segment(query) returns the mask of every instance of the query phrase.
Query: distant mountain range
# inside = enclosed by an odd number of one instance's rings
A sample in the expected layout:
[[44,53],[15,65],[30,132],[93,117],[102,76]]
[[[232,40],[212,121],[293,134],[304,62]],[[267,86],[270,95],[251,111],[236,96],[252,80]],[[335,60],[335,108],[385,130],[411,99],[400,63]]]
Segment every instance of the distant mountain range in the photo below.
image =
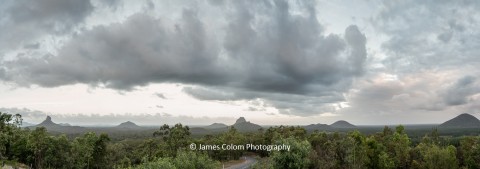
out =
[[[475,116],[465,113],[457,116],[439,125],[438,127],[443,128],[480,128],[480,120],[475,117]],[[340,120],[330,125],[322,124],[313,124],[305,126],[304,127],[305,129],[310,130],[326,130],[355,128],[358,127],[348,122],[343,120]]]
[[260,125],[252,123],[248,121],[243,117],[238,118],[236,121],[233,125],[229,126],[225,124],[221,123],[214,123],[210,125],[201,128],[215,132],[221,132],[229,130],[230,127],[234,127],[237,131],[242,132],[253,132],[257,131],[262,128]]
[[308,131],[317,130],[329,130],[342,129],[346,129],[355,128],[358,126],[352,125],[352,124],[348,122],[343,120],[338,120],[340,121],[335,122],[330,125],[318,123],[319,124],[311,124],[303,127]]
[[326,124],[317,123],[319,124],[311,124],[306,126],[302,126],[307,130],[309,131],[318,130],[331,130],[334,128]]
[[[55,123],[53,122],[51,117],[49,116],[47,116],[45,120],[38,124],[37,125],[25,122],[22,123],[22,126],[31,128],[40,127],[44,127],[48,129],[52,129],[56,130],[60,128],[82,128],[84,127],[76,126],[72,126],[71,124],[67,123]],[[130,121],[126,121],[128,122],[124,122],[114,127],[117,128],[134,129],[141,128],[143,128]]]
[[[330,125],[317,123],[319,124],[311,124],[306,126],[302,126],[307,130],[309,131],[318,130],[333,130],[341,128],[344,129],[352,128],[356,128],[356,126],[346,121],[342,120],[340,120]],[[257,131],[262,128],[260,125],[252,123],[248,121],[243,117],[238,118],[236,121],[232,126],[236,129],[241,132],[253,132]],[[215,132],[220,132],[228,130],[230,126],[226,125],[222,123],[214,123],[212,124],[201,128]]]
[[[89,131],[95,131],[113,133],[119,133],[130,130],[141,131],[154,131],[158,129],[157,127],[142,127],[130,121],[124,122],[114,127],[98,127],[94,128],[88,127],[72,126],[67,123],[57,123],[53,122],[51,117],[48,115],[44,121],[37,125],[32,124],[25,122],[21,125],[33,129],[37,127],[45,127],[49,132],[64,133],[83,133]],[[202,127],[195,127],[191,128],[191,132],[197,134],[213,134],[228,131],[232,126],[240,132],[256,132],[263,127],[262,126],[248,121],[243,117],[239,117],[233,125],[227,125],[223,123],[214,123],[210,125]],[[437,126],[440,128],[480,128],[480,120],[474,116],[464,113],[466,114],[461,114]],[[334,131],[357,128],[358,127],[344,120],[339,120],[329,125],[320,123],[303,126],[307,131],[312,131],[316,130],[323,131]]]
[[444,128],[479,128],[480,126],[480,120],[475,117],[472,115],[465,113],[463,114],[461,114],[452,119],[445,122],[440,125],[439,126],[439,127]]
[[65,133],[80,133],[85,131],[85,129],[84,127],[74,126],[69,125],[71,124],[66,123],[62,123],[58,124],[53,122],[50,116],[47,116],[45,120],[39,124],[27,127],[33,129],[39,127],[45,127],[47,130],[56,132]]
[[[302,126],[307,130],[309,131],[318,130],[328,130],[345,129],[349,129],[358,127],[346,121],[342,120],[340,120],[330,125],[318,123],[319,124],[311,124],[306,126]],[[248,121],[243,117],[240,117],[232,126],[236,129],[241,132],[253,132],[257,131],[262,128],[260,125],[252,123]],[[219,132],[228,130],[229,126],[222,123],[214,123],[212,124],[201,128],[208,130],[216,132]]]

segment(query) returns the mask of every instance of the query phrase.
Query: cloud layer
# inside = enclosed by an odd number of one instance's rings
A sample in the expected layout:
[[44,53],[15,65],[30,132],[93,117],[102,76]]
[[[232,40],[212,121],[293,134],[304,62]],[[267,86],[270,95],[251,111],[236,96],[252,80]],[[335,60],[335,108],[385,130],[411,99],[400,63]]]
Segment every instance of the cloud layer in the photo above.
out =
[[[161,16],[154,16],[144,13],[138,13],[128,17],[124,22],[105,25],[99,25],[76,34],[59,48],[57,54],[51,54],[35,57],[20,56],[13,60],[5,61],[1,74],[4,80],[24,86],[39,85],[45,87],[53,87],[80,83],[122,90],[130,90],[153,83],[171,82],[198,85],[214,90],[221,88],[241,99],[261,98],[273,103],[277,108],[290,110],[303,114],[318,113],[316,109],[302,108],[309,109],[308,113],[299,110],[301,106],[283,104],[283,97],[301,97],[290,104],[306,104],[306,107],[323,107],[323,104],[313,105],[309,103],[331,103],[323,97],[337,97],[349,88],[353,78],[363,75],[367,56],[365,35],[354,25],[345,28],[344,34],[325,34],[317,16],[317,12],[313,2],[264,1],[260,3],[255,1],[229,1],[223,4],[210,6],[224,11],[224,22],[209,25],[209,18],[205,18],[198,9],[184,8],[178,18],[171,20]],[[66,15],[64,11],[53,11],[38,17],[46,19],[63,21],[64,27],[71,27],[70,22],[81,21],[85,14],[86,9],[78,9],[79,15]],[[192,89],[184,90],[199,99],[203,99],[199,92]],[[263,92],[261,95],[245,97],[244,93]],[[213,93],[208,93],[209,97],[217,97]],[[34,10],[26,14],[35,14]]]
[[[479,72],[480,26],[480,3],[473,1],[396,1],[340,2],[269,0],[223,1],[175,1],[170,3],[150,1],[129,4],[128,0],[109,3],[93,1],[70,1],[44,0],[35,5],[25,5],[25,1],[9,1],[0,7],[0,31],[5,32],[4,36],[0,36],[0,81],[15,86],[29,87],[36,86],[53,88],[66,85],[85,84],[95,87],[110,88],[123,92],[136,90],[157,83],[175,83],[185,86],[182,91],[195,99],[214,102],[244,101],[252,112],[274,107],[281,113],[294,116],[335,115],[370,118],[379,115],[392,116],[411,114],[447,115],[462,113],[477,113],[480,106]],[[168,99],[161,93],[155,93],[157,98]]]
[[8,50],[21,48],[23,46],[29,48],[37,46],[35,42],[39,37],[50,36],[57,36],[67,34],[78,25],[83,23],[85,19],[94,9],[94,8],[89,0],[82,1],[68,0],[51,0],[33,1],[17,0],[1,2],[3,7],[0,7],[0,31],[2,32],[2,36],[0,36],[0,59],[2,53]]

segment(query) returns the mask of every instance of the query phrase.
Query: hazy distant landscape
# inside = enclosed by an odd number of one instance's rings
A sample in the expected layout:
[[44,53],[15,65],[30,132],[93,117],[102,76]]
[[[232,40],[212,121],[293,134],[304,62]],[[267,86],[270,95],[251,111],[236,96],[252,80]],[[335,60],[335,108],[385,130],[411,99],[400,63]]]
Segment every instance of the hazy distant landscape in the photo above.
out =
[[480,3],[472,0],[453,1],[309,0],[106,0],[3,0],[0,7],[0,169],[48,169],[279,169],[480,169],[480,12]]
[[[152,137],[152,133],[160,128],[162,125],[154,126],[140,126],[130,121],[125,122],[118,125],[109,127],[81,126],[72,126],[67,123],[54,123],[48,115],[45,120],[39,124],[34,124],[22,125],[22,127],[33,129],[37,127],[44,127],[50,132],[54,134],[66,134],[70,136],[78,136],[88,132],[107,133],[114,138],[118,137],[123,138],[148,138]],[[405,132],[411,136],[420,139],[434,129],[438,131],[440,135],[453,136],[475,136],[480,135],[480,121],[475,117],[469,114],[462,114],[440,124],[431,124],[401,125],[405,128]],[[243,117],[241,117],[233,124],[228,125],[220,122],[205,126],[201,126],[197,125],[193,126],[186,124],[183,125],[189,126],[192,136],[199,137],[226,132],[232,127],[241,132],[256,132],[260,130],[266,130],[272,127],[279,127],[280,125],[276,126],[262,125],[249,122]],[[307,133],[311,133],[315,131],[330,132],[348,132],[356,130],[366,134],[374,134],[383,131],[384,127],[396,128],[399,125],[361,125],[357,126],[343,120],[340,120],[331,124],[327,124],[293,125],[290,126],[304,128]],[[287,125],[283,125],[281,126],[290,127]]]

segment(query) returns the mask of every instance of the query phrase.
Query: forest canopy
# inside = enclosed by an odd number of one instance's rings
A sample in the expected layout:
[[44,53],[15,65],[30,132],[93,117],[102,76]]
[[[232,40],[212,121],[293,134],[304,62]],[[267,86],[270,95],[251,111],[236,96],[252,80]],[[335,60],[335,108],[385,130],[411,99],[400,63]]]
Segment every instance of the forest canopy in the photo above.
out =
[[[69,138],[65,134],[57,135],[50,134],[44,127],[38,127],[32,130],[28,128],[21,128],[22,116],[0,113],[0,162],[15,166],[31,166],[35,168],[165,168],[219,168],[226,162],[239,159],[243,156],[254,156],[258,161],[251,167],[256,168],[380,168],[443,168],[447,169],[462,168],[480,168],[480,136],[463,136],[456,138],[440,136],[437,129],[433,129],[418,142],[412,142],[411,138],[407,135],[403,126],[398,126],[394,129],[386,127],[380,132],[368,135],[363,134],[357,130],[346,132],[330,132],[316,131],[309,133],[303,127],[285,126],[271,127],[267,129],[261,129],[256,132],[241,133],[232,126],[228,131],[214,135],[207,135],[200,137],[192,137],[189,127],[179,124],[173,126],[163,125],[147,139],[125,139],[113,142],[108,135],[88,132],[74,138]],[[291,150],[273,151],[262,151],[242,150],[230,151],[226,150],[210,151],[197,151],[189,149],[190,143],[209,145],[228,143],[237,145],[246,144],[264,145],[279,144],[286,144],[291,146]]]

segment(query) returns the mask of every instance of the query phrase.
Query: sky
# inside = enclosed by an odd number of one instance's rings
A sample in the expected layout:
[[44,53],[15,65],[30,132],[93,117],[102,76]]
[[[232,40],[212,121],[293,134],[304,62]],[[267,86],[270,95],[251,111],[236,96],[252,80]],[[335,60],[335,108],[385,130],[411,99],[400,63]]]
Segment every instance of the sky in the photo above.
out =
[[480,2],[472,0],[449,1],[417,0],[386,1],[374,0],[319,1],[299,0],[295,1],[279,0],[215,0],[195,1],[185,0],[139,1],[51,0],[6,0],[0,7],[0,112],[22,114],[25,122],[40,123],[48,114],[56,122],[77,125],[112,125],[129,120],[141,125],[184,124],[203,125],[218,122],[233,124],[237,118],[243,117],[254,123],[268,125],[301,125],[321,123],[330,124],[340,119],[359,125],[408,124],[438,124],[465,112],[480,117],[480,14]]

